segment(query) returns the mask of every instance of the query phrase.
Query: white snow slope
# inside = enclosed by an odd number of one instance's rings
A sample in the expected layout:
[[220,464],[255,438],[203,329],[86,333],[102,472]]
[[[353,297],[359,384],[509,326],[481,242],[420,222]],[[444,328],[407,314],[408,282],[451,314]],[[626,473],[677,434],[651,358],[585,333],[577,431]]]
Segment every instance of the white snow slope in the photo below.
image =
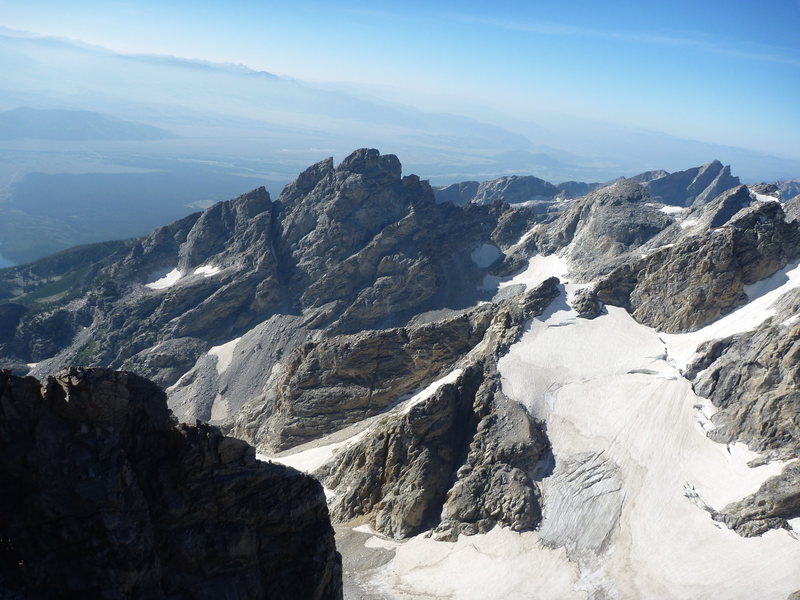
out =
[[[709,410],[709,402],[696,396],[678,370],[658,332],[637,323],[621,308],[608,307],[608,313],[593,320],[579,319],[562,297],[543,316],[533,320],[529,330],[499,363],[505,393],[525,405],[535,417],[546,420],[557,469],[577,456],[592,456],[598,465],[616,465],[621,503],[618,517],[588,508],[557,519],[546,507],[569,506],[571,489],[557,483],[555,474],[543,481],[544,520],[539,531],[547,531],[550,541],[560,528],[576,538],[570,542],[572,549],[546,547],[537,532],[518,534],[497,527],[486,535],[461,536],[457,543],[437,542],[423,534],[395,547],[395,557],[372,575],[368,586],[392,598],[524,599],[566,598],[670,599],[783,599],[800,587],[800,535],[777,529],[755,538],[744,538],[712,520],[703,504],[718,509],[757,490],[763,481],[781,471],[780,463],[751,468],[745,464],[755,456],[741,444],[729,448],[705,437],[698,409]],[[515,280],[531,285],[558,271],[557,257],[534,257],[528,270]],[[604,527],[610,531],[599,551],[590,555],[574,550],[604,536]],[[766,309],[763,303],[744,306],[738,318]],[[684,352],[711,332],[680,343]],[[791,268],[782,273],[783,281],[795,279]],[[579,286],[566,285],[567,295]],[[599,502],[599,495],[584,502]]]

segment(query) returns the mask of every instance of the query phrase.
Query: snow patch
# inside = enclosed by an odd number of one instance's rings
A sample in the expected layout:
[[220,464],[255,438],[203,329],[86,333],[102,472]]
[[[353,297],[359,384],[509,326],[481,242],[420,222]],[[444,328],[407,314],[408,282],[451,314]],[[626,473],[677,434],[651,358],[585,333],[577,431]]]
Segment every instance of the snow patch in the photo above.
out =
[[680,223],[680,227],[684,229],[697,225],[699,223],[698,219],[686,219]]
[[395,557],[377,572],[370,583],[386,591],[388,597],[404,600],[427,598],[451,598],[461,600],[484,600],[488,598],[554,600],[585,600],[586,594],[574,589],[577,578],[576,567],[567,561],[564,550],[546,548],[535,533],[516,533],[505,528],[496,527],[487,533],[469,536],[463,535],[455,542],[436,541],[423,533],[394,548]]
[[559,278],[563,283],[568,271],[567,258],[555,254],[545,256],[541,255],[536,255],[531,258],[526,269],[509,280],[500,282],[499,287],[500,289],[514,285],[524,284],[528,290],[534,288],[550,277],[555,276]]
[[454,383],[463,372],[463,369],[456,369],[445,376],[433,382],[421,391],[417,393],[405,402],[403,410],[403,414],[408,414],[414,406],[428,399],[435,394],[440,387],[446,384]]
[[781,324],[783,326],[788,326],[794,324],[799,318],[800,320],[800,315],[796,314],[783,321]]
[[220,376],[225,372],[232,362],[236,344],[241,340],[241,336],[221,345],[213,347],[208,350],[208,354],[216,357],[217,359],[216,366],[217,372]]
[[472,251],[470,256],[474,264],[480,268],[484,268],[488,267],[498,260],[502,255],[502,251],[492,244],[484,243]]
[[32,369],[39,365],[38,361],[33,363],[28,363],[26,364],[28,368]]
[[357,443],[364,438],[370,428],[368,427],[362,431],[343,440],[332,443],[318,445],[299,452],[282,456],[269,456],[261,454],[256,455],[258,459],[264,461],[271,461],[285,465],[307,473],[312,473],[320,467],[329,462],[340,448],[348,447]]
[[751,191],[750,192],[752,197],[757,201],[762,202],[776,202],[780,203],[780,200],[778,198],[771,196]]
[[686,210],[686,207],[673,206],[664,206],[658,209],[661,213],[668,214],[667,215],[680,213]]
[[150,283],[145,284],[146,287],[156,290],[169,288],[175,284],[182,276],[181,272],[176,267],[162,277]]
[[789,525],[794,532],[800,534],[800,516],[799,518],[789,519],[788,522]]
[[209,277],[219,273],[220,272],[220,268],[216,266],[208,265],[197,267],[194,271],[194,275],[201,275],[201,274],[205,277]]

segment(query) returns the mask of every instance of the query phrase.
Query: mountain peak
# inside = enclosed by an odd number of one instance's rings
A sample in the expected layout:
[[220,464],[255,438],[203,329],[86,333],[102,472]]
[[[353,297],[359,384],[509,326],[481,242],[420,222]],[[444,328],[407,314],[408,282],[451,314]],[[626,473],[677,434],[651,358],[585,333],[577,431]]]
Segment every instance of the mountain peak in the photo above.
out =
[[400,180],[402,169],[401,164],[397,156],[392,154],[381,155],[377,149],[372,149],[362,148],[353,152],[341,162],[337,168],[337,172],[346,172],[357,173],[370,176],[370,177],[382,174],[387,179]]

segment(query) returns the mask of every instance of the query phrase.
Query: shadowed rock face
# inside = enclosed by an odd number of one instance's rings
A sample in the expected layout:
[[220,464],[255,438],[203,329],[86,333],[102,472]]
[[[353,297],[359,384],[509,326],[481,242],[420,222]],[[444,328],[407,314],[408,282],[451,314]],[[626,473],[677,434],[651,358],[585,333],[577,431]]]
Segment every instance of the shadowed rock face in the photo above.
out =
[[129,373],[95,369],[69,369],[48,380],[43,387],[33,377],[21,378],[0,370],[0,567],[0,596],[6,598],[84,597],[101,598],[341,598],[341,568],[321,486],[313,479],[286,467],[256,462],[252,448],[242,441],[224,437],[215,427],[177,425],[167,409],[164,393],[151,382]]

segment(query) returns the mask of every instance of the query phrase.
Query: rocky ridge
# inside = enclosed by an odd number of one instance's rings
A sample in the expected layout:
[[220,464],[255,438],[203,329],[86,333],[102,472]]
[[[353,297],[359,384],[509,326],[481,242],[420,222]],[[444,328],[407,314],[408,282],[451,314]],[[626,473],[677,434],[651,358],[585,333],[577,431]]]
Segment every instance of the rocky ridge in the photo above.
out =
[[167,410],[165,394],[152,383],[133,374],[99,369],[68,369],[41,384],[32,377],[20,378],[0,370],[0,479],[4,491],[0,505],[0,596],[7,598],[56,597],[135,598],[262,598],[267,597],[342,598],[341,567],[321,486],[311,478],[286,467],[256,462],[253,448],[206,425],[178,425]]
[[[35,311],[5,310],[10,326],[3,349],[16,365],[35,363],[32,373],[42,377],[68,364],[100,365],[115,368],[132,368],[170,388],[171,404],[181,418],[225,419],[247,401],[260,394],[273,364],[307,338],[400,326],[422,311],[465,307],[494,293],[480,287],[493,265],[485,256],[501,256],[498,246],[528,224],[525,216],[510,217],[508,205],[454,207],[450,204],[436,204],[431,187],[414,176],[402,176],[398,158],[365,149],[355,152],[335,167],[330,159],[309,167],[273,202],[262,188],[159,229],[133,244],[127,254],[99,268],[86,292],[70,302],[47,305]],[[230,351],[250,358],[262,347],[272,347],[272,360],[262,367],[249,362],[250,390],[232,384],[234,374],[242,375],[242,366],[225,375],[225,362],[216,350],[235,339],[242,342]]]
[[541,517],[536,485],[532,477],[535,467],[547,459],[548,443],[540,427],[521,406],[505,397],[500,388],[495,361],[521,335],[527,319],[542,313],[559,293],[558,280],[551,278],[523,296],[500,302],[494,309],[491,322],[474,350],[453,366],[459,369],[453,382],[442,385],[427,397],[403,411],[391,413],[371,427],[364,437],[334,457],[333,461],[316,471],[335,496],[330,507],[333,518],[342,521],[366,517],[376,530],[389,536],[405,538],[434,526],[441,539],[452,539],[462,533],[486,532],[499,522],[517,531],[533,529]]

